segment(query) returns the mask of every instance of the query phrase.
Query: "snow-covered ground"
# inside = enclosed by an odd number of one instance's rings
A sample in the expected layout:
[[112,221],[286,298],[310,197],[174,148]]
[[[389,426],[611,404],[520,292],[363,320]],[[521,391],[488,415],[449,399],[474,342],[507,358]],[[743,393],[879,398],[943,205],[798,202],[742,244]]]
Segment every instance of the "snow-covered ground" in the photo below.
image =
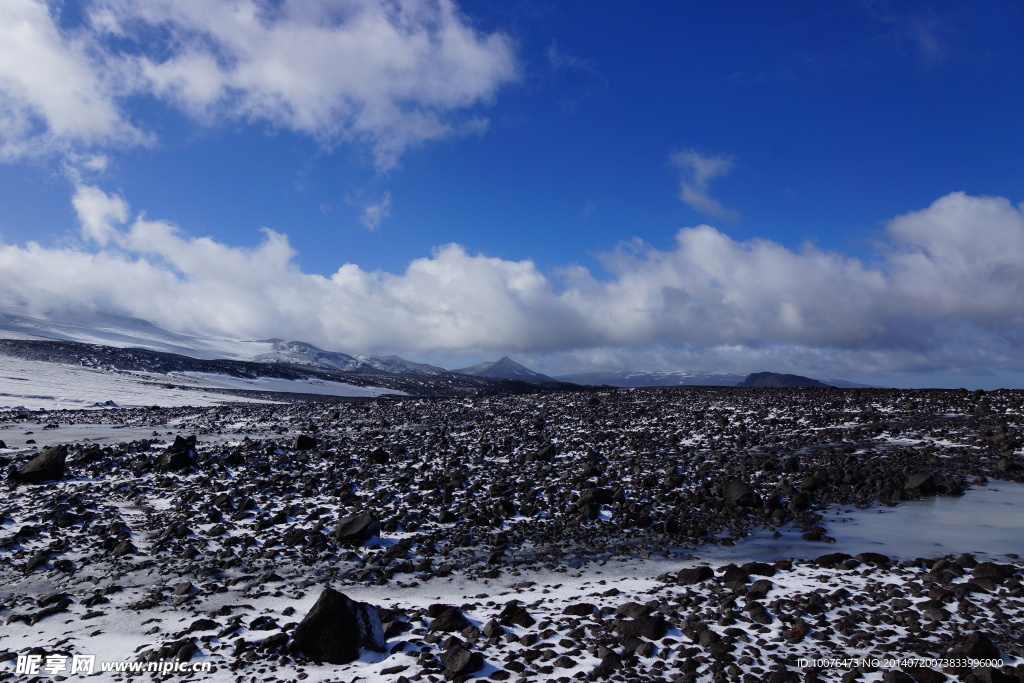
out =
[[272,350],[272,342],[264,340],[248,340],[180,334],[163,329],[144,320],[122,316],[88,313],[66,314],[60,321],[34,317],[12,311],[0,312],[0,338],[36,340],[52,339],[125,348],[137,347],[207,359],[226,358],[249,359]]
[[210,406],[241,402],[267,402],[249,398],[243,398],[223,391],[224,389],[360,397],[402,393],[385,389],[314,380],[291,380],[267,378],[247,379],[204,373],[188,373],[169,375],[117,372],[16,358],[0,355],[0,408],[46,409],[50,410],[88,408],[111,401],[118,406],[127,407],[158,405],[167,407],[182,406]]

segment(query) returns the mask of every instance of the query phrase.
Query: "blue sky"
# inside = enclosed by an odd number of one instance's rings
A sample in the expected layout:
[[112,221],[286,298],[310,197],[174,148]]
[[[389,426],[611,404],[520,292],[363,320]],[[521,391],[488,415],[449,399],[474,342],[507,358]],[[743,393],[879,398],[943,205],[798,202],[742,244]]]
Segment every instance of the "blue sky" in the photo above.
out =
[[507,353],[548,372],[610,368],[780,370],[901,385],[1021,386],[1024,333],[1024,166],[1023,7],[1006,2],[742,2],[710,3],[314,1],[196,0],[8,0],[0,10],[0,246],[0,304],[44,316],[80,309],[136,315],[192,333],[294,337],[348,352],[392,352],[454,366]]

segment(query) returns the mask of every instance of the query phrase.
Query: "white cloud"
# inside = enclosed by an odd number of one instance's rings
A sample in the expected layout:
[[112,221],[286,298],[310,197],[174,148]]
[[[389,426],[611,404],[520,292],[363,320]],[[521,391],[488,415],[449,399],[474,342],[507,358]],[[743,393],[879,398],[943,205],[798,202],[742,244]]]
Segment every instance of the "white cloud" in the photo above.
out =
[[79,185],[76,189],[72,199],[72,203],[81,223],[83,235],[103,246],[118,235],[117,226],[125,223],[128,219],[128,206],[123,198],[109,195],[96,187]]
[[132,97],[153,96],[210,125],[226,120],[256,121],[310,135],[329,146],[341,141],[368,144],[380,169],[392,167],[406,147],[428,140],[480,130],[486,123],[473,109],[491,100],[499,87],[517,77],[517,65],[511,41],[504,34],[475,31],[450,0],[286,0],[273,4],[252,0],[89,0],[83,3],[89,21],[75,29],[61,28],[54,9],[42,0],[5,0],[0,8],[0,150],[8,159],[34,152],[72,149],[77,146],[132,145],[149,140],[129,122]]
[[74,145],[122,145],[143,143],[147,138],[126,121],[114,101],[118,87],[116,70],[105,70],[101,58],[95,54],[89,36],[63,32],[56,26],[54,13],[58,11],[40,0],[4,0],[0,5],[0,158],[6,159],[65,150]]
[[392,202],[390,192],[385,192],[378,201],[368,203],[362,206],[362,211],[360,217],[360,221],[364,227],[371,231],[376,231],[384,220],[391,216]]
[[452,243],[410,263],[403,273],[369,271],[349,262],[327,277],[300,272],[286,236],[267,229],[256,247],[242,248],[188,235],[169,223],[130,216],[125,199],[79,184],[73,200],[89,248],[48,249],[37,244],[0,246],[0,303],[22,305],[40,314],[59,309],[94,310],[142,317],[174,330],[248,337],[288,336],[351,352],[398,352],[416,356],[517,352],[539,358],[557,358],[578,369],[584,362],[732,370],[779,369],[869,374],[1024,370],[1024,209],[1004,199],[951,193],[924,209],[890,220],[876,264],[808,246],[795,251],[766,240],[736,241],[709,226],[681,229],[673,249],[657,250],[637,241],[603,257],[610,276],[602,280],[579,265],[546,275],[530,260],[512,261],[474,254]]
[[736,210],[727,208],[709,195],[709,187],[711,180],[728,174],[734,167],[734,161],[731,157],[723,155],[706,155],[694,150],[684,150],[671,155],[671,163],[681,171],[679,199],[692,208],[702,213],[731,221],[738,221],[740,216]]

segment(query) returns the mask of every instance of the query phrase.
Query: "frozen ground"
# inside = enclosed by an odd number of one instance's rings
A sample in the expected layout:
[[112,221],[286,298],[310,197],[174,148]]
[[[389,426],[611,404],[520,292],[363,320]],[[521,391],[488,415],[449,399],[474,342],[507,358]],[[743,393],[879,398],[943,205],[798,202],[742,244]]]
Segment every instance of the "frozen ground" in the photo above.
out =
[[[1024,484],[992,480],[989,485],[972,487],[963,497],[936,497],[918,501],[905,501],[894,507],[876,506],[866,509],[837,506],[824,511],[824,521],[836,542],[829,545],[830,551],[854,554],[868,551],[882,553],[901,560],[969,552],[981,557],[1001,558],[1012,553],[1024,553]],[[781,537],[776,538],[771,531],[759,530],[732,546],[714,546],[701,555],[719,559],[772,559],[780,557],[813,558],[822,554],[822,543],[803,540],[797,530],[788,528],[780,531]]]
[[[1022,394],[820,390],[796,391],[687,389],[445,399],[389,399],[330,405],[223,405],[218,407],[0,413],[0,460],[15,471],[48,444],[69,445],[66,477],[42,484],[7,484],[0,513],[0,679],[28,680],[13,673],[17,654],[96,654],[103,662],[177,656],[216,667],[205,679],[220,681],[441,681],[460,678],[442,663],[456,641],[482,657],[484,666],[466,679],[530,681],[901,681],[890,671],[804,668],[801,658],[944,657],[985,638],[1001,661],[998,670],[934,672],[933,680],[1014,680],[1024,669],[1024,563],[1015,555],[1024,545],[1020,475]],[[377,607],[387,628],[386,650],[340,665],[316,664],[290,648],[295,627],[327,586]],[[353,542],[338,535],[339,519],[359,510],[371,513],[381,526],[368,540]],[[469,624],[452,632],[433,629],[439,603],[459,608]],[[167,459],[175,435],[198,435],[192,454],[177,464]]]

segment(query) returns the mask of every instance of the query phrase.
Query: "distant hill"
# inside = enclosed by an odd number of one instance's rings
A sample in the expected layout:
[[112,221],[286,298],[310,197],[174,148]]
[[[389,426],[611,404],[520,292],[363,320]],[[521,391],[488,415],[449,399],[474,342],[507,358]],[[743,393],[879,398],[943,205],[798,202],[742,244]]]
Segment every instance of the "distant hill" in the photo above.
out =
[[584,385],[606,385],[625,388],[640,387],[673,386],[734,386],[743,379],[742,375],[714,372],[682,371],[640,371],[599,371],[556,376],[556,380]]
[[257,355],[251,360],[264,363],[285,363],[297,365],[307,365],[343,371],[372,372],[382,372],[396,374],[446,372],[445,368],[409,361],[395,355],[381,357],[375,356],[353,355],[337,352],[327,351],[305,342],[270,339],[260,341],[271,344],[271,351]]
[[734,385],[738,387],[785,387],[789,388],[812,387],[829,387],[829,385],[814,379],[797,375],[765,372],[749,374],[742,382]]
[[510,379],[535,382],[553,382],[558,381],[548,376],[534,371],[514,361],[506,356],[497,361],[483,362],[467,368],[452,370],[453,373],[496,379]]

